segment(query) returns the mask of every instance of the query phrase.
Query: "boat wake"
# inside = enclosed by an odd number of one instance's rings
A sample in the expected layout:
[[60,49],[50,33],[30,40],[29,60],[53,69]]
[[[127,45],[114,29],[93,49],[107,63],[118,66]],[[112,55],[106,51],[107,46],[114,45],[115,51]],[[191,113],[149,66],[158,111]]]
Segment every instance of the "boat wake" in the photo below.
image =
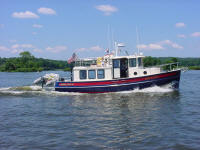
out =
[[16,96],[34,96],[49,95],[53,96],[54,94],[54,96],[61,95],[81,95],[78,93],[60,92],[55,91],[54,88],[55,87],[47,87],[43,88],[40,86],[36,86],[36,85],[34,86],[24,86],[14,87],[0,88],[0,96],[2,95],[6,96],[7,95],[13,96],[11,95]]
[[[27,96],[31,95],[34,96],[49,95],[53,96],[66,95],[86,95],[85,93],[81,93],[63,92],[58,92],[54,90],[54,87],[47,87],[43,88],[40,86],[34,86],[30,85],[32,86],[26,86],[14,87],[0,88],[0,96],[2,95],[7,96],[5,95],[22,96]],[[149,94],[147,93],[154,94],[159,94],[172,92],[175,91],[171,88],[169,87],[172,85],[167,85],[164,87],[154,86],[149,88],[141,89],[135,89],[131,91],[127,91],[115,92],[111,94],[125,94],[138,93],[142,93]]]
[[154,94],[159,93],[167,93],[172,92],[175,90],[171,88],[171,84],[168,84],[168,85],[161,87],[157,86],[153,86],[148,88],[142,89],[135,89],[130,91],[126,91],[116,92],[119,93],[123,94],[130,93],[156,93]]

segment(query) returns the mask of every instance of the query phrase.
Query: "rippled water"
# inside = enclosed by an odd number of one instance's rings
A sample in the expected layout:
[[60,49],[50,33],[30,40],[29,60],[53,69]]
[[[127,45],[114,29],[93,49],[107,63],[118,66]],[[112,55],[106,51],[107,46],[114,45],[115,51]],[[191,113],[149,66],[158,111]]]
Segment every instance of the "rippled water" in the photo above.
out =
[[[63,93],[55,92],[52,88],[44,89],[35,86],[31,86],[32,81],[47,72],[37,73],[0,73],[0,150],[9,149],[13,150],[24,149],[87,149],[139,149],[143,150],[156,149],[200,149],[200,79],[200,71],[189,71],[182,74],[180,87],[179,91],[173,91],[168,88],[153,87],[142,91],[138,90],[128,92],[124,92],[104,94],[87,94]],[[57,72],[65,76],[66,72]],[[30,88],[20,88],[27,85]]]

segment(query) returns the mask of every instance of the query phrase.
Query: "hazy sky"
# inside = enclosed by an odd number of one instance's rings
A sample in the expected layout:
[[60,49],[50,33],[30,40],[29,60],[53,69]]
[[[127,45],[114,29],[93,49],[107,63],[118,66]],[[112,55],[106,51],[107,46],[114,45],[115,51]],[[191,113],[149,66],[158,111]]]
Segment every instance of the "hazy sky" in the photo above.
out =
[[[79,57],[88,57],[101,56],[105,54],[105,49],[109,47],[112,48],[112,39],[118,42],[122,42],[126,44],[126,49],[130,54],[137,52],[137,45],[145,55],[158,56],[193,57],[200,57],[200,0],[0,0],[0,57],[9,57],[18,56],[21,51],[27,50],[37,57],[66,60],[76,51]],[[137,44],[136,27],[138,27],[139,37],[139,44]]]

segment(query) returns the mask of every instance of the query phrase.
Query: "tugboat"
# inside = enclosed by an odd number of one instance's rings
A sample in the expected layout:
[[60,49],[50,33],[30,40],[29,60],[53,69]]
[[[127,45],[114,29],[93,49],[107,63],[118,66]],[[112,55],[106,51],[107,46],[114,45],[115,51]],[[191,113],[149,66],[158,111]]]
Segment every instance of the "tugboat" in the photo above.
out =
[[164,65],[157,66],[151,67],[143,67],[143,60],[145,56],[141,52],[133,55],[121,56],[119,55],[122,47],[124,47],[124,44],[120,43],[119,44],[115,43],[115,54],[111,53],[107,53],[105,56],[96,58],[78,59],[74,53],[73,56],[69,61],[71,62],[73,61],[74,66],[71,71],[71,80],[66,80],[62,78],[58,81],[55,82],[55,91],[64,92],[92,93],[103,93],[112,92],[127,91],[137,89],[142,89],[154,86],[162,86],[170,84],[172,88],[177,89],[179,88],[179,84],[181,72],[181,70],[178,66],[178,63],[172,63]]

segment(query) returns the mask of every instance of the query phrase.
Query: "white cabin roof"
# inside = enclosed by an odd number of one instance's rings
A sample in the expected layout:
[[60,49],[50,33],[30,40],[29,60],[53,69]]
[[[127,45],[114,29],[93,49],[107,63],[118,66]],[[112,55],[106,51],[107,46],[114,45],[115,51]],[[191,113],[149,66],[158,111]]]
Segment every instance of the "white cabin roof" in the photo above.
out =
[[113,59],[117,59],[128,58],[126,59],[135,58],[142,58],[140,57],[144,58],[146,56],[142,55],[130,55],[128,56],[115,56],[110,58]]
[[[133,58],[137,58],[142,57],[143,58],[146,56],[142,55],[136,55],[122,56],[118,56],[110,55],[110,58],[109,55],[106,55],[101,57],[106,57],[112,59],[117,59],[128,58],[126,59]],[[100,57],[94,57],[92,58],[80,58],[76,61],[90,61],[95,60]]]
[[89,69],[103,69],[112,68],[111,64],[110,66],[99,66],[95,65],[93,66],[77,66],[72,69],[76,70]]

